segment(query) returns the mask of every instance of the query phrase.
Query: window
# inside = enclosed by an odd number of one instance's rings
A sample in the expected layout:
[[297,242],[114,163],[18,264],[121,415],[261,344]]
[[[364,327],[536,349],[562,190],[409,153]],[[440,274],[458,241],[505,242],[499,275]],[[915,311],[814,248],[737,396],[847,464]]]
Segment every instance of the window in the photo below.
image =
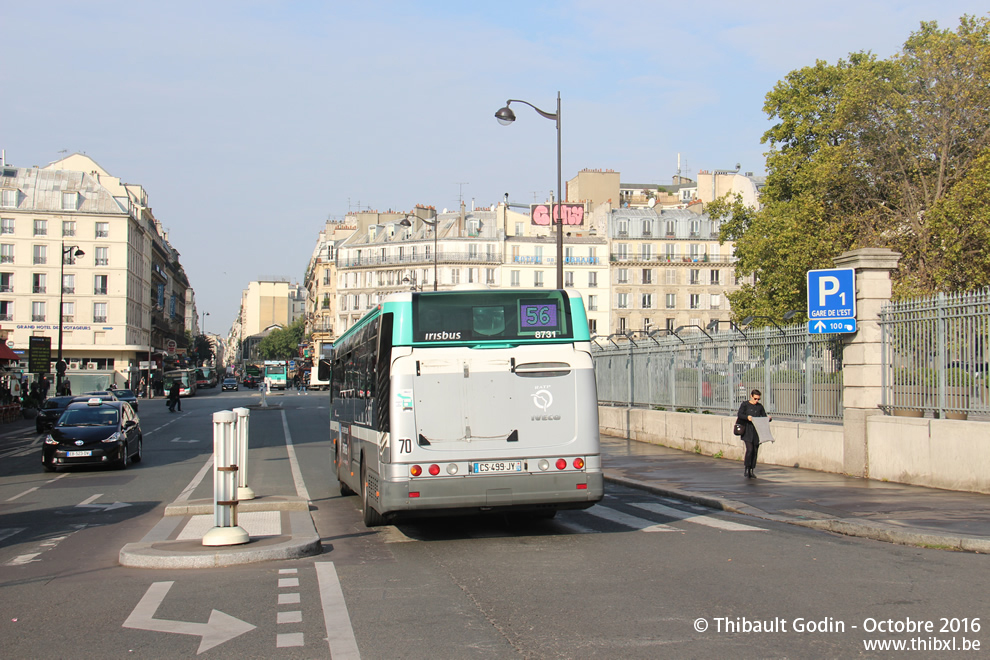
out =
[[6,208],[15,208],[18,206],[19,192],[18,190],[4,189],[0,198],[0,205]]
[[692,260],[696,261],[700,258],[702,254],[701,247],[699,244],[691,244],[689,249],[689,253]]
[[620,220],[617,224],[617,236],[628,236],[628,220]]
[[647,261],[653,259],[653,245],[649,243],[644,243],[640,245],[640,254],[641,260]]
[[617,284],[628,284],[628,270],[624,268],[617,269]]
[[717,269],[712,269],[710,272],[710,283],[714,285],[720,284],[720,271]]
[[520,246],[512,246],[511,253],[512,261],[518,263],[520,260]]
[[460,283],[460,269],[454,267],[451,271],[451,283],[456,285]]
[[665,283],[668,285],[676,285],[678,282],[677,274],[677,270],[673,268],[665,269]]
[[93,307],[93,323],[107,323],[107,303],[103,302],[96,302]]
[[47,231],[47,220],[43,219],[35,219],[33,225],[33,236],[46,236],[48,232]]
[[597,319],[588,319],[589,328],[589,332],[592,336],[597,334]]
[[596,288],[598,284],[597,281],[597,272],[593,271],[588,273],[588,288]]
[[598,295],[588,295],[588,311],[598,311]]
[[79,195],[77,192],[63,192],[61,199],[61,210],[66,211],[74,211],[78,209]]
[[468,283],[475,283],[479,282],[479,268],[467,268],[468,279]]
[[642,294],[641,305],[641,309],[651,309],[653,306],[653,294]]
[[520,275],[521,271],[517,270],[511,270],[510,273],[510,285],[514,287],[520,286]]
[[470,244],[468,253],[469,259],[473,260],[477,260],[479,253],[479,249],[477,244]]
[[667,220],[665,224],[665,232],[667,236],[674,236],[676,227],[675,226],[675,221],[671,220]]
[[643,219],[642,234],[645,236],[651,236],[652,234],[651,225],[652,227],[652,221],[648,219]]
[[4,218],[0,220],[0,234],[14,234],[14,219],[10,218]]
[[74,322],[74,302],[62,302],[62,321],[69,323]]
[[653,284],[653,269],[642,269],[642,284]]
[[622,309],[628,309],[628,293],[617,293],[617,308]]
[[669,243],[664,245],[664,253],[665,257],[668,261],[672,261],[677,259],[679,253],[679,249],[677,244]]
[[616,244],[616,260],[628,260],[628,251],[629,245],[624,243]]
[[74,274],[64,274],[62,280],[62,293],[75,294],[74,278]]
[[564,276],[564,283],[565,287],[574,287],[574,271],[565,271]]
[[536,246],[534,249],[535,263],[542,263],[543,254],[543,250],[542,246]]
[[524,234],[524,223],[522,222],[516,222],[515,225],[515,235],[520,236]]
[[95,238],[109,238],[109,222],[96,222],[95,225]]
[[564,247],[564,264],[572,263],[574,259],[574,247]]
[[0,263],[14,263],[14,244],[0,244]]
[[710,309],[716,310],[720,309],[721,303],[721,294],[710,294]]
[[46,319],[46,303],[43,301],[34,301],[32,304],[32,322],[44,322]]
[[698,294],[691,294],[689,297],[689,303],[690,309],[701,309],[701,296]]
[[95,247],[95,265],[100,266],[104,266],[109,265],[109,247]]
[[676,309],[676,294],[672,293],[666,293],[665,296],[665,305],[667,309]]
[[62,260],[63,264],[68,265],[76,265],[76,259],[75,252],[79,249],[75,246],[71,246],[64,250],[62,256]]
[[534,271],[534,287],[544,287],[544,271]]
[[13,321],[13,301],[0,301],[0,321]]
[[321,309],[329,309],[330,307],[330,295],[331,294],[327,293],[323,296]]
[[62,221],[62,237],[74,237],[76,234],[76,221]]
[[32,292],[36,294],[42,294],[46,293],[46,273],[35,273],[32,277]]
[[37,265],[47,264],[47,245],[33,245],[33,263]]
[[13,273],[0,273],[0,292],[13,292]]
[[622,333],[624,334],[627,330],[627,319],[623,317],[619,317],[619,325],[618,332]]
[[[496,270],[492,268],[486,268],[486,283],[492,285],[496,283]],[[425,276],[424,279],[425,282]]]
[[700,274],[701,271],[697,269],[692,269],[690,272],[690,284],[695,285],[700,284],[701,281]]
[[108,295],[108,275],[96,275],[94,279],[94,295]]

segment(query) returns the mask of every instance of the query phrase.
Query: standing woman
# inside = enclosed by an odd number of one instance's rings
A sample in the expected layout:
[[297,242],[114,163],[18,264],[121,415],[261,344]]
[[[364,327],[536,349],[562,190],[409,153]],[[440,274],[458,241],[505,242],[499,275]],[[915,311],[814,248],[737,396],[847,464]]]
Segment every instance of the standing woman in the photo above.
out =
[[754,471],[760,442],[758,433],[752,422],[753,417],[767,417],[766,411],[761,402],[762,394],[757,388],[751,391],[749,400],[742,403],[737,414],[737,423],[743,424],[745,429],[741,438],[745,444],[746,450],[744,464],[746,478],[756,478]]

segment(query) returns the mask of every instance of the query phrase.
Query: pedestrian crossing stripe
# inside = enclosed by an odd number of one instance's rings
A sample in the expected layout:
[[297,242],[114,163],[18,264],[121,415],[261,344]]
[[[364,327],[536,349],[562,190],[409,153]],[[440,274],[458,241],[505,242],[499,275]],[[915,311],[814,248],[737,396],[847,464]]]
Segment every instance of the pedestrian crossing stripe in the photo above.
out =
[[726,531],[766,531],[765,529],[757,527],[714,518],[706,515],[694,514],[678,509],[652,502],[630,504],[632,506],[664,516]]
[[608,507],[596,506],[583,511],[584,512],[609,521],[614,522],[645,532],[666,532],[681,531],[676,528],[632,515]]

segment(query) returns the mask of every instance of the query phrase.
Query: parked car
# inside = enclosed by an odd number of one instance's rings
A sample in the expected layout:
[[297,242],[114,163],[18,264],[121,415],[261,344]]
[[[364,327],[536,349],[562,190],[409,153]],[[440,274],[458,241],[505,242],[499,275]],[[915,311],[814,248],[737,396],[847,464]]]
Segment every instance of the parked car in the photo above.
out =
[[42,405],[36,418],[36,429],[39,434],[53,427],[68,405],[74,401],[76,397],[70,396],[61,396],[47,399]]
[[54,471],[59,467],[82,465],[110,465],[122,469],[130,462],[141,462],[143,439],[137,414],[127,403],[94,397],[85,402],[70,403],[45,439],[43,445],[42,464],[45,470]]
[[222,391],[232,390],[237,392],[239,389],[237,381],[235,378],[224,378],[222,385]]
[[112,392],[118,400],[129,403],[136,413],[138,410],[138,400],[136,395],[132,390],[124,389],[116,389]]

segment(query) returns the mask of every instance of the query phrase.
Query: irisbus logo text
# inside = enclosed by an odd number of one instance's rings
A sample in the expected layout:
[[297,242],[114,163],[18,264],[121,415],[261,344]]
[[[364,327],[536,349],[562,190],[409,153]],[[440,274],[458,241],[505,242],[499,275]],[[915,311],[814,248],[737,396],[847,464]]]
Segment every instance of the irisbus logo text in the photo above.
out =
[[424,340],[428,341],[461,340],[461,332],[439,332],[437,333],[425,333]]

